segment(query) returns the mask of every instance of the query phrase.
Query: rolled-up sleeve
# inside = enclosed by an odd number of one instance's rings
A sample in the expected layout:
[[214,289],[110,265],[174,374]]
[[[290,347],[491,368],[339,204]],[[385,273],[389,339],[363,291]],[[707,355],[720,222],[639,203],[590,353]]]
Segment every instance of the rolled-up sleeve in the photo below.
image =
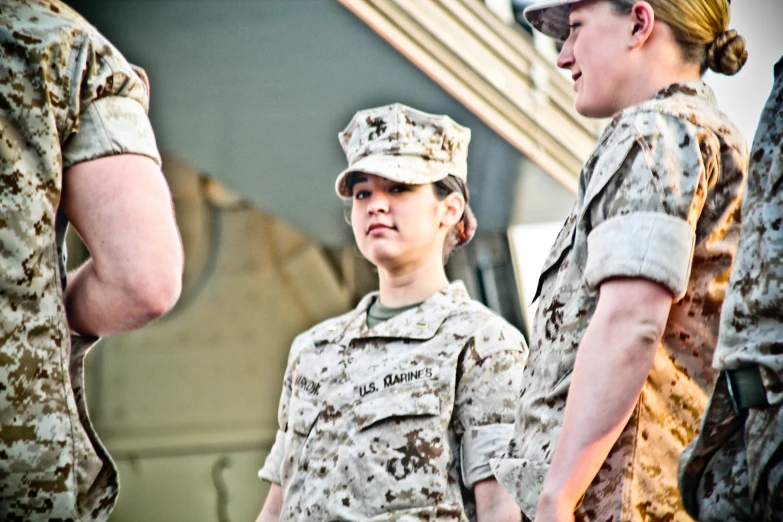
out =
[[88,105],[81,115],[79,130],[66,145],[63,151],[65,168],[78,163],[103,157],[121,154],[137,154],[150,157],[160,165],[160,158],[151,124],[141,105],[134,100],[117,96],[99,98]]
[[276,433],[275,441],[267,457],[263,466],[258,473],[260,479],[277,484],[282,484],[281,470],[286,454],[285,440],[289,417],[289,409],[292,393],[292,376],[301,348],[307,344],[306,335],[300,335],[294,341],[291,348],[283,381],[283,385],[278,410],[278,429]]
[[463,372],[457,386],[455,409],[456,422],[461,433],[460,459],[463,484],[470,489],[478,482],[493,476],[489,461],[504,452],[513,434],[516,404],[520,392],[522,375],[528,354],[527,347],[521,334],[505,321],[498,319],[489,322],[470,340],[462,359]]
[[649,212],[638,212],[610,218],[596,227],[588,237],[588,257],[584,274],[586,285],[591,292],[596,292],[601,282],[611,277],[641,277],[653,280],[669,289],[676,299],[681,299],[686,291],[694,248],[695,232],[684,220],[661,213]]
[[276,433],[276,439],[267,457],[263,466],[258,473],[260,479],[276,484],[281,484],[280,470],[285,454],[285,432],[279,429]]
[[677,301],[685,295],[691,271],[696,241],[696,228],[704,208],[707,193],[719,171],[719,146],[714,135],[687,121],[659,114],[642,114],[626,124],[627,136],[622,136],[602,150],[587,193],[594,196],[587,198],[583,211],[590,224],[588,235],[588,251],[584,272],[584,282],[589,292],[597,292],[603,280],[615,277],[647,278],[667,288]]
[[147,156],[160,165],[160,157],[151,123],[147,114],[149,103],[149,86],[146,74],[143,70],[128,63],[120,53],[98,33],[87,34],[72,58],[69,95],[69,126],[64,132],[63,148],[63,167],[67,168],[78,163],[112,155],[125,154],[135,154]]

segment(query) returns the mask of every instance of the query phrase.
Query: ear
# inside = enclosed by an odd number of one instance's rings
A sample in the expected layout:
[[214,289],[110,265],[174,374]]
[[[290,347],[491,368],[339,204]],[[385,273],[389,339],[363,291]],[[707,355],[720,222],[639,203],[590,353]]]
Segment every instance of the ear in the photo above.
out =
[[441,218],[442,225],[448,228],[455,226],[460,220],[464,212],[465,206],[465,200],[462,194],[455,192],[451,192],[445,199],[440,202],[443,209],[443,214]]
[[646,43],[652,33],[655,22],[655,17],[653,8],[647,1],[640,1],[633,5],[630,15],[632,24],[631,34],[629,36],[628,46],[632,49],[640,47]]

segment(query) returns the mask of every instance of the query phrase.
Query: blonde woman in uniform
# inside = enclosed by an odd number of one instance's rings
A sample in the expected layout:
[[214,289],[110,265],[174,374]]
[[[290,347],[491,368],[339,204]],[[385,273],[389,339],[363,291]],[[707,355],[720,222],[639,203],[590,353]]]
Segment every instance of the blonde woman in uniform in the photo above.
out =
[[448,283],[443,264],[450,251],[470,241],[476,225],[467,203],[467,148],[471,132],[446,116],[431,115],[397,104],[358,112],[340,138],[350,165],[337,179],[337,193],[351,202],[351,224],[359,251],[377,267],[380,291],[367,295],[353,311],[320,324],[297,337],[291,349],[280,402],[278,437],[259,476],[272,484],[259,520],[452,520],[519,521],[519,509],[492,476],[488,460],[504,450],[513,431],[513,411],[528,350],[520,333],[503,319],[470,298],[461,282]]
[[610,522],[689,521],[677,491],[678,456],[699,429],[699,420],[717,375],[712,366],[722,302],[738,243],[740,205],[748,157],[745,139],[717,107],[711,89],[700,80],[706,69],[734,75],[746,60],[744,40],[730,29],[728,0],[568,0],[541,2],[524,13],[534,28],[564,42],[557,64],[574,79],[577,112],[588,117],[612,118],[580,174],[577,202],[547,258],[538,285],[539,300],[517,414],[516,432],[505,457],[492,462],[496,477],[517,500],[525,516],[538,522]]

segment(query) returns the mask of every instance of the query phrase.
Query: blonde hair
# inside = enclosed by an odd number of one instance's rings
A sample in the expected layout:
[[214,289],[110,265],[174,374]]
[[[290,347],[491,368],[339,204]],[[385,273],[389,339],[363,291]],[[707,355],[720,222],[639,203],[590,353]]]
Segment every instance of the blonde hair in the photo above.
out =
[[[681,49],[685,61],[700,64],[702,73],[708,68],[718,73],[729,75],[735,75],[746,62],[748,56],[745,39],[734,30],[729,30],[730,16],[730,0],[646,0],[652,7],[656,18],[670,27]],[[607,0],[618,13],[629,13],[635,3],[633,0]]]

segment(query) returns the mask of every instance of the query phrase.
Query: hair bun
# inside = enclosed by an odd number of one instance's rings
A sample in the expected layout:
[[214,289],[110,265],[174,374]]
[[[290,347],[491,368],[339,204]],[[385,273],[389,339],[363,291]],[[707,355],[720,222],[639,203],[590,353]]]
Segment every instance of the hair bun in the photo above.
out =
[[726,75],[734,75],[743,67],[747,60],[748,56],[745,39],[732,29],[721,34],[716,39],[708,48],[707,53],[707,64],[710,69],[718,73]]
[[470,207],[466,204],[462,218],[456,226],[456,243],[455,247],[461,247],[468,243],[474,236],[477,226],[476,219]]

